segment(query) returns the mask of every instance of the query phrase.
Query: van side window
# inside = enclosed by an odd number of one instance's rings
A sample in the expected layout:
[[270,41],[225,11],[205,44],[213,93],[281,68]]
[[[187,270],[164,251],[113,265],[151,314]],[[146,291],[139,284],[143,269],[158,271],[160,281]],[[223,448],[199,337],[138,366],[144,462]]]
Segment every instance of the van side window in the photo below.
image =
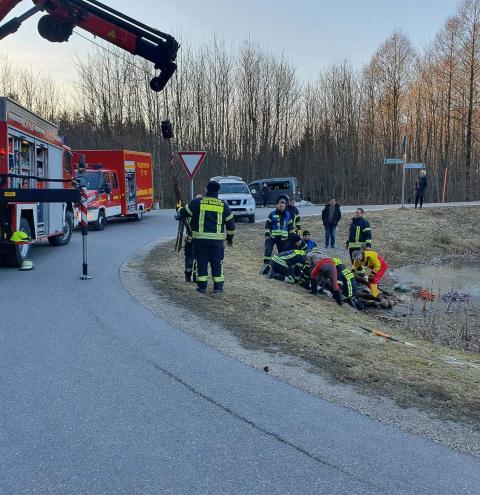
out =
[[117,175],[118,174],[114,173],[112,175],[112,189],[118,189],[118,182]]

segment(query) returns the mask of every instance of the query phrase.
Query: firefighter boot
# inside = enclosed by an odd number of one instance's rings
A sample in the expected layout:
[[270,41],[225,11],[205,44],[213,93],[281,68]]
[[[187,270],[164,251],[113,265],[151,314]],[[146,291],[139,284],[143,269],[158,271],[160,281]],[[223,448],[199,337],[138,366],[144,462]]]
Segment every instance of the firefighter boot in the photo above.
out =
[[268,275],[270,270],[270,264],[266,264],[261,268],[259,273],[263,275]]
[[224,289],[224,285],[223,282],[214,282],[213,293],[216,294],[222,293]]
[[196,291],[202,294],[206,294],[207,286],[207,282],[198,282],[197,280],[197,284]]
[[190,271],[185,271],[185,281],[191,283],[192,281],[192,272]]

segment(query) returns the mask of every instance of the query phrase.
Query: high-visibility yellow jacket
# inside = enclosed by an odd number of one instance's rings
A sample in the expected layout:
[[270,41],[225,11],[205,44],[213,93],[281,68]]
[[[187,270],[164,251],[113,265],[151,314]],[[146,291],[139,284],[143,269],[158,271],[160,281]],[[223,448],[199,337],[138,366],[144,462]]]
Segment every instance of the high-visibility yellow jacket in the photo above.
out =
[[180,209],[179,214],[184,218],[191,217],[190,223],[192,231],[193,239],[223,241],[225,237],[225,226],[226,230],[227,238],[233,238],[235,227],[233,216],[228,205],[222,200],[212,195],[208,194],[206,196],[194,199],[184,208]]
[[368,267],[371,271],[372,274],[375,274],[381,270],[385,269],[389,266],[385,261],[377,252],[370,250],[366,250],[364,253],[363,259],[360,261],[355,260],[353,263],[353,269],[358,272],[364,272],[364,267]]

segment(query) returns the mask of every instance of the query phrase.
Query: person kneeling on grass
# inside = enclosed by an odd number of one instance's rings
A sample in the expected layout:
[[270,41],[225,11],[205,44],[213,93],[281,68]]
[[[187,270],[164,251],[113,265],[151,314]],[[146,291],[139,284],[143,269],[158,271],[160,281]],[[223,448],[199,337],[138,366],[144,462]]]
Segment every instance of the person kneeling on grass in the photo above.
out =
[[305,254],[306,246],[298,234],[292,234],[290,241],[294,249],[280,253],[271,257],[269,277],[284,281],[288,283],[293,284],[299,280],[301,275],[302,269],[305,263]]
[[352,269],[355,274],[361,276],[365,274],[365,268],[369,268],[370,272],[368,275],[368,284],[371,294],[374,298],[378,298],[379,294],[378,283],[384,276],[389,266],[387,263],[376,251],[370,250],[360,251],[362,250],[357,250],[352,253],[353,263]]
[[318,259],[311,272],[310,285],[312,294],[317,294],[319,286],[319,283],[322,289],[324,284],[328,284],[329,289],[332,291],[332,296],[339,306],[342,304],[342,300],[340,288],[338,284],[337,269],[335,262],[329,258]]

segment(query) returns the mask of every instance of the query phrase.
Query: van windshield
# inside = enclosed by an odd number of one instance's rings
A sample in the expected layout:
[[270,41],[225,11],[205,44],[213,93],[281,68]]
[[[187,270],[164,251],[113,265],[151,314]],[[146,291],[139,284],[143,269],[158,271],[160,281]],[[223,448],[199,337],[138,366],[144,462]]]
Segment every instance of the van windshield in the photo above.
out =
[[244,183],[226,183],[220,182],[220,187],[219,194],[230,194],[234,193],[249,194],[250,192],[246,184]]
[[88,181],[87,184],[87,190],[98,190],[100,187],[102,174],[99,172],[91,172],[87,171],[79,175],[78,173],[74,176],[77,178],[84,178]]

